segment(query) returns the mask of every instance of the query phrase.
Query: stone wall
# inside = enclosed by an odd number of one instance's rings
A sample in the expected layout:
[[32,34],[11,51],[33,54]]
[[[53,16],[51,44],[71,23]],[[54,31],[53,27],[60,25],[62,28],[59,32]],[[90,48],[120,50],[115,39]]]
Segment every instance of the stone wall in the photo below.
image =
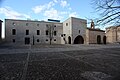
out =
[[107,43],[120,43],[120,26],[117,27],[113,26],[111,27],[106,28],[106,31]]
[[[62,31],[63,29],[62,23],[54,22],[55,23],[51,22],[39,21],[23,20],[19,20],[7,19],[5,21],[5,34],[6,42],[10,43],[14,45],[24,45],[25,43],[25,38],[30,38],[30,43],[31,45],[36,44],[47,44],[51,43],[49,41],[49,35],[46,35],[46,31],[47,29],[46,25],[52,25],[54,27],[54,31],[56,31],[56,35],[54,35],[52,40],[52,44],[61,44],[61,34],[64,32]],[[16,30],[16,34],[14,35],[12,34],[12,30],[14,29]],[[29,30],[29,34],[27,36],[26,34],[26,30]],[[37,35],[37,30],[39,30],[39,35]],[[15,42],[12,41],[15,40]]]
[[103,43],[103,38],[105,35],[105,31],[97,29],[93,29],[87,28],[86,31],[86,43],[89,44],[97,44],[98,42],[98,36],[100,36],[100,44]]
[[74,44],[75,38],[79,36],[82,36],[84,40],[84,43],[86,43],[86,32],[85,31],[87,27],[87,21],[83,19],[71,17],[72,18],[70,18],[63,22],[63,34],[67,35],[65,37],[67,44],[69,44],[69,36],[71,39],[71,44]]

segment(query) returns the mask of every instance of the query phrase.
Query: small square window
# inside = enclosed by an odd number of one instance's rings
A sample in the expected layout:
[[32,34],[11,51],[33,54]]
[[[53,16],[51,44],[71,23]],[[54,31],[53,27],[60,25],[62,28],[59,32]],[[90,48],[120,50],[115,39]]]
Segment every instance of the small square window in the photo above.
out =
[[29,30],[26,30],[26,35],[29,35]]
[[12,24],[15,26],[15,25],[14,21]]
[[40,30],[37,30],[37,35],[40,35]]
[[79,32],[80,34],[80,29]]
[[68,23],[66,23],[66,26],[68,26]]
[[46,31],[46,35],[50,34],[49,33],[47,29]]
[[39,39],[37,39],[37,42],[39,42]]
[[46,24],[46,27],[48,27],[48,24]]
[[48,39],[45,40],[48,41]]
[[15,43],[15,39],[12,39],[13,43]]
[[26,26],[28,26],[28,23],[26,23]]
[[58,35],[57,34],[57,31],[54,31],[54,36]]
[[56,41],[56,39],[53,40]]
[[36,25],[39,26],[39,24]]
[[66,36],[66,34],[62,34],[65,36]]
[[63,37],[63,34],[61,34],[61,37]]
[[12,35],[16,35],[16,29],[12,29]]
[[56,27],[56,25],[53,26]]

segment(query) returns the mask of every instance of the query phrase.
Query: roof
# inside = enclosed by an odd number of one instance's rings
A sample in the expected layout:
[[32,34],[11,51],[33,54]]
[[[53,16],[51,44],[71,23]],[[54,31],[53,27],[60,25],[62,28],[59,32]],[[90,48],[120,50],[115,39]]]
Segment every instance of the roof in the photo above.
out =
[[87,28],[88,30],[93,31],[106,32],[103,30],[97,29]]
[[86,22],[88,21],[85,19],[78,18],[74,17],[70,17],[64,21],[63,22],[63,23],[68,20],[75,19],[80,20]]
[[1,19],[0,22],[3,22]]
[[32,22],[38,22],[51,23],[58,23],[59,24],[61,22],[55,22],[43,21],[31,20],[27,20],[15,19],[5,19],[6,22],[6,20],[15,21],[19,21]]
[[105,28],[108,29],[112,28],[112,29],[120,27],[120,26],[112,26]]

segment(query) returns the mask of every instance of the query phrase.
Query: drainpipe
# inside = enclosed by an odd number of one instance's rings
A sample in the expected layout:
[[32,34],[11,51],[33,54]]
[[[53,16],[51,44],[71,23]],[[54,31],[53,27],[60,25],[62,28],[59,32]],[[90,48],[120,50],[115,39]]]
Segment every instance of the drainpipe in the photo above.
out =
[[34,34],[33,36],[33,46],[34,44]]

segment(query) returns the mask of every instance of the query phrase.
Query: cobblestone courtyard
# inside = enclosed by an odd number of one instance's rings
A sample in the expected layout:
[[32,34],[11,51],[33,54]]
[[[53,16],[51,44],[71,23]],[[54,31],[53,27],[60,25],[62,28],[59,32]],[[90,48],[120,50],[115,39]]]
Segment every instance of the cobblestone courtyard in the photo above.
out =
[[14,48],[8,47],[6,48],[0,47],[0,80],[120,80],[120,45],[75,45],[69,46],[71,45],[63,46],[58,46],[54,45],[56,46],[46,46],[42,47],[42,46],[37,47],[31,46],[27,48]]

